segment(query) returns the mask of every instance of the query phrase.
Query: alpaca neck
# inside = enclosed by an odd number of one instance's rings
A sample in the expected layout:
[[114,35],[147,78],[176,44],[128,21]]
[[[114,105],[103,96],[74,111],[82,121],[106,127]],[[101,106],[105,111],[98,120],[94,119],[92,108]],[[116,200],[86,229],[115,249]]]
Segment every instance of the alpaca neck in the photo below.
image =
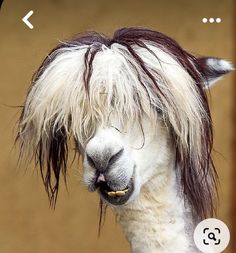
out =
[[194,224],[190,210],[186,210],[184,203],[180,196],[178,196],[178,190],[175,172],[173,169],[169,171],[169,175],[157,175],[147,182],[142,188],[138,199],[117,210],[119,221],[123,227],[124,233],[131,245],[132,253],[190,253],[198,252],[193,245],[192,233]]

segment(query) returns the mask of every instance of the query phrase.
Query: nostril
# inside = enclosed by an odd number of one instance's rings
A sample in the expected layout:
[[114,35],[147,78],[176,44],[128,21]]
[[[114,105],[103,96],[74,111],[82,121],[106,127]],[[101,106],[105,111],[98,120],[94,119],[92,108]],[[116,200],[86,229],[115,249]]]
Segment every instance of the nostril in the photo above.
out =
[[96,166],[95,162],[94,162],[92,157],[91,157],[87,154],[86,153],[87,159],[87,160],[90,165],[91,166],[95,168],[96,168]]
[[102,173],[112,165],[120,158],[124,151],[124,147],[117,152],[114,154],[113,154],[110,152],[105,152],[98,155],[98,153],[94,153],[94,155],[89,155],[87,152],[86,155],[87,161],[90,166],[99,171]]
[[107,166],[107,161],[104,156],[100,155],[99,156],[97,155],[92,156],[87,154],[86,153],[87,158],[87,162],[88,162],[90,166],[99,171],[102,173],[104,172]]
[[120,158],[124,151],[124,148],[123,148],[119,150],[116,154],[112,155],[108,162],[108,165],[112,165],[114,163]]

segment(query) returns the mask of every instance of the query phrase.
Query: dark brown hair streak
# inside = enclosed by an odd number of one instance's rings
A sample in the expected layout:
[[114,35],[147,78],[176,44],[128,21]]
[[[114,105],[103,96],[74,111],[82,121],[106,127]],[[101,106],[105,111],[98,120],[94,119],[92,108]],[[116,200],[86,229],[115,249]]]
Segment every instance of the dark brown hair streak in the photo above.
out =
[[[202,119],[203,124],[201,136],[202,152],[201,156],[203,159],[195,161],[190,147],[184,154],[183,150],[176,134],[172,130],[172,136],[176,144],[176,164],[177,172],[180,176],[184,196],[194,212],[201,218],[212,216],[214,212],[214,205],[216,194],[217,174],[211,157],[211,153],[213,142],[212,123],[206,94],[203,88],[203,82],[207,82],[206,73],[204,62],[199,60],[183,49],[172,39],[162,33],[142,28],[123,28],[116,31],[112,38],[96,33],[89,33],[77,36],[65,43],[61,43],[49,53],[33,77],[32,87],[47,67],[60,53],[60,49],[72,48],[79,45],[89,45],[84,58],[85,71],[84,72],[84,83],[88,97],[89,95],[89,82],[92,74],[93,66],[93,61],[97,53],[101,50],[102,46],[111,47],[112,44],[117,43],[125,47],[138,65],[144,71],[147,79],[151,81],[152,85],[152,89],[158,97],[162,98],[164,96],[156,80],[145,64],[140,56],[133,50],[132,46],[134,45],[145,48],[157,58],[158,56],[153,53],[145,44],[146,41],[152,43],[174,57],[195,81],[197,91],[205,111],[209,117]],[[63,128],[56,131],[51,129],[50,133],[46,140],[48,147],[47,154],[43,154],[42,139],[38,144],[35,154],[35,160],[39,165],[46,190],[50,199],[51,203],[55,204],[59,188],[60,172],[66,178],[68,151],[67,142],[69,137],[67,137]],[[136,70],[141,85],[145,88],[144,82],[139,75],[138,70]],[[22,122],[24,115],[24,108],[19,121]],[[140,100],[137,94],[134,94],[136,101]],[[46,167],[46,172],[43,171]]]

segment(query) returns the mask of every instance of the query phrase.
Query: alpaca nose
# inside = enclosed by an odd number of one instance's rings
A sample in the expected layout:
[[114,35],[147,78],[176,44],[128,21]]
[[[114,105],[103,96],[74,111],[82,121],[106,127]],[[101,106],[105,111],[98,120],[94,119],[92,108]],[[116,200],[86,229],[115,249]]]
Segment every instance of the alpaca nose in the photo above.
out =
[[122,147],[120,150],[116,152],[108,151],[104,151],[100,153],[94,152],[90,154],[86,153],[88,163],[95,169],[100,173],[104,173],[108,170],[110,166],[116,162],[121,156],[124,151],[124,150]]

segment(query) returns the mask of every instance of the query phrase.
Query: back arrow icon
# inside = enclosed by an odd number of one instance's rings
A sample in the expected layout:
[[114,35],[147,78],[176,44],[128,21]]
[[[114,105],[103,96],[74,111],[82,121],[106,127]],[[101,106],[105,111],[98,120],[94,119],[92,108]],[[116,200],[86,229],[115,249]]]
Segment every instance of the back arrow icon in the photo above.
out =
[[22,21],[31,29],[35,28],[33,26],[28,20],[33,13],[34,13],[33,10],[29,11],[22,19]]

